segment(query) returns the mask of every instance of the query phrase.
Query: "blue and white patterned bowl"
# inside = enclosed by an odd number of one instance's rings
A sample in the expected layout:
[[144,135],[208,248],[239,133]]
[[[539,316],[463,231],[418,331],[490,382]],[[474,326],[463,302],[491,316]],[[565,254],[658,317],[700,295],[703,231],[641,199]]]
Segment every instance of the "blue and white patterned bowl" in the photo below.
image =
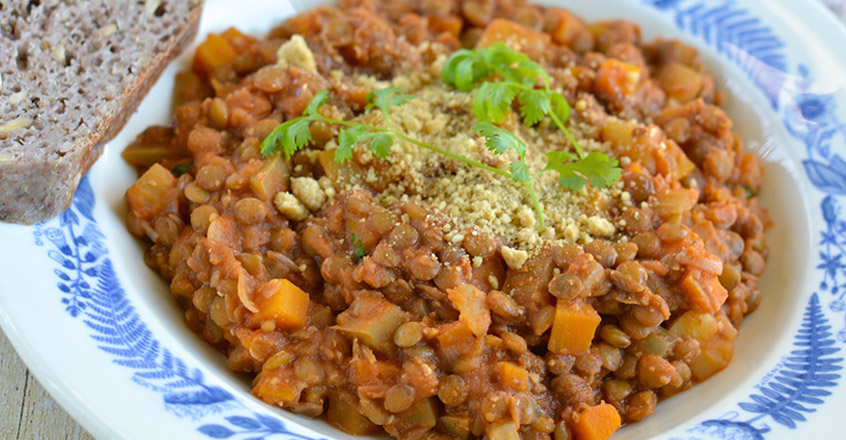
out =
[[[846,30],[814,2],[789,0],[762,2],[755,0],[570,0],[557,2],[590,19],[623,18],[640,23],[646,38],[676,37],[700,47],[704,59],[728,95],[726,108],[748,145],[762,157],[767,175],[761,202],[769,209],[776,225],[768,232],[772,258],[760,285],[764,296],[761,307],[744,321],[732,363],[725,371],[684,393],[658,405],[655,416],[618,432],[616,439],[739,439],[846,438],[846,380],[843,376],[846,331],[846,81]],[[224,359],[183,326],[181,313],[161,279],[144,265],[142,245],[129,236],[122,222],[126,211],[123,195],[136,176],[118,154],[145,126],[168,122],[174,74],[189,61],[188,54],[167,70],[135,115],[80,186],[72,207],[58,218],[32,227],[0,224],[0,324],[30,369],[63,407],[97,437],[156,439],[226,438],[239,440],[349,438],[326,424],[271,408],[250,396],[247,379],[227,371]],[[257,0],[246,2],[208,0],[200,34],[232,25],[259,35],[295,11],[287,1]]]

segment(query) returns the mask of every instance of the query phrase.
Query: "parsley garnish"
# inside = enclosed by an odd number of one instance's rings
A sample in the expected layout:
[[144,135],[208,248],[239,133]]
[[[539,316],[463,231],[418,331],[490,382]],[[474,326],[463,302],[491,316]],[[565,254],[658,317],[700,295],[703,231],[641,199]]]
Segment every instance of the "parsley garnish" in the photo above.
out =
[[[570,108],[565,98],[550,88],[550,77],[544,69],[521,52],[512,50],[500,42],[488,48],[456,51],[448,60],[442,71],[443,82],[466,92],[474,91],[473,110],[479,122],[472,128],[486,139],[486,145],[494,154],[502,154],[512,148],[519,156],[509,165],[508,170],[503,170],[417,140],[398,130],[388,118],[388,109],[401,106],[415,98],[401,89],[393,87],[377,90],[368,94],[366,110],[375,110],[381,113],[387,128],[324,117],[318,110],[329,98],[328,90],[320,90],[309,103],[302,116],[286,121],[275,128],[261,143],[261,152],[264,157],[279,151],[287,159],[311,141],[310,124],[317,121],[341,126],[334,158],[335,162],[344,162],[351,159],[355,148],[359,143],[366,143],[367,148],[379,158],[385,158],[391,153],[393,144],[398,139],[479,168],[508,177],[525,186],[532,200],[541,230],[545,229],[544,217],[532,184],[537,176],[550,170],[559,173],[559,183],[564,189],[579,190],[588,182],[599,188],[607,187],[619,180],[621,173],[616,159],[597,152],[585,154],[565,125],[570,115]],[[562,151],[547,152],[548,165],[533,175],[526,162],[527,145],[513,133],[496,125],[503,122],[516,98],[525,125],[535,125],[547,117],[563,132],[575,150],[575,155]],[[361,253],[354,241],[357,256]]]
[[354,248],[354,254],[353,252],[354,261],[358,262],[366,256],[367,256],[367,252],[362,242],[359,237],[356,233],[351,233],[351,242]]

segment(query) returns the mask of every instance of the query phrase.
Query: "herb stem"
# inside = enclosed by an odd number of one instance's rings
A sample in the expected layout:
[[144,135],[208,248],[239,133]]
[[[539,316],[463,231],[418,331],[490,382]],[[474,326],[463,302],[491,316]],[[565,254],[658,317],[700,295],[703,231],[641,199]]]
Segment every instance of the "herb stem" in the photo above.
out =
[[540,226],[540,230],[542,233],[545,229],[544,217],[538,200],[532,184],[530,182],[526,182],[525,185],[527,188],[536,211]]
[[557,127],[562,131],[573,146],[580,160],[586,156],[578,143],[568,129],[564,125],[563,123],[554,112],[550,112],[549,116]]
[[436,153],[444,155],[458,161],[510,178],[511,174],[507,171],[499,169],[475,160],[466,157],[434,146],[415,139],[408,136],[403,133],[393,129],[389,129],[348,121],[340,120],[319,116],[319,120],[327,123],[348,126],[358,126],[373,132],[379,132],[395,136],[407,142],[429,150]]

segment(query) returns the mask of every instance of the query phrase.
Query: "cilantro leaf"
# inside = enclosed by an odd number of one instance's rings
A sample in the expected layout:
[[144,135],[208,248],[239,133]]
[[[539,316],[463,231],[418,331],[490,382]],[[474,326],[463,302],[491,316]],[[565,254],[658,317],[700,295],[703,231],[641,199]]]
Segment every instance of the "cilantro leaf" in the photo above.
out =
[[335,153],[334,160],[340,163],[352,158],[352,154],[356,145],[360,142],[373,138],[375,134],[360,126],[353,126],[353,127],[342,129],[339,134],[338,139],[338,148]]
[[511,178],[516,182],[521,183],[525,183],[531,181],[531,176],[529,168],[525,161],[521,159],[522,160],[515,161],[510,164],[509,169],[511,172]]
[[510,131],[501,128],[494,125],[489,122],[478,122],[471,128],[486,138],[486,145],[488,149],[498,154],[503,154],[509,149],[513,149],[518,152],[519,158],[524,159],[526,152],[526,144]]
[[395,87],[389,87],[369,92],[366,98],[369,103],[364,109],[369,110],[375,108],[385,111],[391,107],[403,105],[413,99],[415,97],[406,93],[406,90]]
[[376,135],[369,144],[368,147],[378,157],[383,159],[389,156],[391,152],[391,147],[393,143],[393,139],[389,134],[381,133]]
[[545,90],[530,89],[522,92],[519,97],[519,102],[521,106],[520,110],[525,124],[530,126],[538,123],[550,112],[551,106],[550,93]]
[[297,151],[309,143],[311,139],[310,124],[314,119],[311,117],[299,117],[287,121],[276,127],[262,142],[260,148],[262,157],[266,157],[278,151],[280,146],[284,157],[288,159]]
[[504,75],[510,69],[518,63],[529,60],[528,56],[521,52],[509,48],[502,42],[498,42],[486,49],[481,49],[485,62],[487,63],[500,73]]
[[442,69],[442,81],[448,85],[456,85],[456,72],[458,64],[468,58],[474,58],[474,52],[467,49],[461,49],[454,52],[447,60]]
[[519,89],[513,84],[505,82],[485,82],[476,91],[473,104],[475,116],[481,121],[489,122],[500,123],[504,120],[510,106],[519,91]]
[[597,152],[592,152],[583,158],[576,161],[572,161],[575,157],[565,152],[552,152],[547,154],[549,162],[545,170],[553,170],[559,172],[559,184],[566,189],[580,190],[589,180],[594,187],[603,188],[613,185],[620,177],[621,173],[616,159]]
[[319,107],[323,105],[328,99],[329,93],[328,89],[323,89],[318,91],[309,103],[306,108],[303,114],[310,116],[319,116],[318,111]]
[[457,64],[455,72],[455,85],[460,91],[469,92],[473,88],[475,80],[474,70],[476,70],[474,66],[476,62],[473,58],[465,58]]
[[570,114],[570,108],[569,104],[563,96],[557,93],[551,93],[551,103],[552,111],[558,118],[562,124],[566,123],[569,118]]

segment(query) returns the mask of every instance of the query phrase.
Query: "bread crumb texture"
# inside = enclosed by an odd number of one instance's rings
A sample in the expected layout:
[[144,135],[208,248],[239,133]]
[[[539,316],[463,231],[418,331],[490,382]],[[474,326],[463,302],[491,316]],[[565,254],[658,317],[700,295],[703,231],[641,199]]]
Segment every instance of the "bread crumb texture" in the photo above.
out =
[[[613,220],[632,202],[624,194],[621,181],[609,188],[599,189],[589,186],[577,191],[560,188],[557,172],[545,172],[534,183],[547,228],[541,232],[531,199],[525,187],[504,176],[462,163],[415,145],[397,140],[389,157],[379,160],[360,144],[354,157],[354,166],[362,168],[359,173],[346,173],[335,181],[338,190],[366,187],[376,192],[376,198],[384,207],[396,202],[411,202],[443,214],[456,225],[445,235],[449,241],[468,228],[501,236],[511,255],[509,265],[516,268],[548,243],[588,243],[596,238],[615,239],[620,234]],[[389,119],[397,129],[420,141],[505,170],[517,156],[513,149],[499,156],[487,150],[484,138],[471,129],[477,121],[472,109],[473,95],[447,87],[440,80],[441,59],[426,70],[383,81],[364,76],[357,78],[357,83],[370,91],[392,86],[408,89],[416,98],[403,106],[390,108]],[[564,134],[546,121],[532,127],[525,126],[513,110],[502,126],[517,134],[529,146],[526,159],[533,173],[546,166],[546,152],[559,150],[573,151]],[[609,144],[596,140],[596,129],[570,123],[569,128],[584,150],[614,155]],[[382,127],[387,127],[380,114],[371,111],[355,118],[361,123]]]

